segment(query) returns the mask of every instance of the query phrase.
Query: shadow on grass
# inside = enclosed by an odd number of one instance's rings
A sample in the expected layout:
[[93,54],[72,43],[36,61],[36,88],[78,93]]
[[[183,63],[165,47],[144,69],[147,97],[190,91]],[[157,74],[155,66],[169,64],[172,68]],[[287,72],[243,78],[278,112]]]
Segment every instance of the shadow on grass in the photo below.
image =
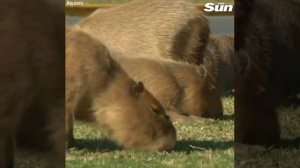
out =
[[278,148],[287,149],[293,148],[296,149],[300,149],[300,137],[299,137],[295,139],[282,139],[281,138],[280,143],[278,147]]
[[[18,149],[17,149],[15,153],[15,163],[14,163],[16,168],[55,168],[58,166],[58,162],[53,155],[49,152],[44,152],[32,150]],[[64,161],[63,163],[60,164],[64,164]]]
[[270,151],[277,150],[287,150],[300,149],[300,138],[295,138],[297,139],[281,139],[279,144],[274,146],[269,147],[269,148],[267,147],[256,145],[241,144],[237,143],[235,146],[235,152],[236,156],[243,158],[245,157],[243,156],[239,156],[241,155],[249,153],[269,153]]
[[[208,150],[225,150],[233,147],[233,141],[202,141],[184,140],[180,140],[179,142],[178,140],[174,150],[172,151],[179,152],[187,152],[187,153],[195,151]],[[123,148],[119,146],[111,140],[109,139],[77,139],[76,141],[75,148],[81,150],[87,150],[91,152],[109,152],[118,150],[122,150]]]
[[203,150],[225,150],[231,148],[233,148],[233,141],[202,141],[184,140],[180,140],[179,142],[178,140],[175,148],[174,151],[183,152],[189,152]]
[[233,121],[234,119],[234,114],[230,114],[232,115],[223,115],[222,119],[220,120],[229,121]]
[[111,151],[122,150],[123,148],[119,146],[111,140],[109,139],[76,139],[75,142],[75,148],[81,150],[87,150],[93,152],[107,152]]

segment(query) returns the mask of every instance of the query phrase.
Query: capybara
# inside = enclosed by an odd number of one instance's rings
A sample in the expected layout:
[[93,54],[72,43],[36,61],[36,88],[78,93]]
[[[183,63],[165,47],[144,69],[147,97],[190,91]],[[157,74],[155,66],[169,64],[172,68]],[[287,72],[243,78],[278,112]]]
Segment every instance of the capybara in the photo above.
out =
[[177,60],[185,59],[191,62],[201,61],[200,57],[201,57],[209,36],[209,32],[210,32],[207,19],[204,16],[193,4],[183,0],[135,0],[133,1],[121,6],[106,10],[97,10],[89,16],[81,20],[77,25],[81,30],[90,34],[97,39],[103,42],[112,52],[130,57],[143,56],[147,57],[170,58]]
[[220,118],[223,114],[222,106],[219,94],[215,87],[215,81],[208,71],[206,70],[205,66],[197,66],[186,63],[163,59],[156,59],[146,58],[142,56],[139,58],[131,58],[120,56],[115,58],[127,73],[131,77],[135,80],[142,81],[147,89],[157,98],[166,110],[167,112],[174,111],[183,114],[208,118]]
[[20,147],[24,147],[32,149],[40,149],[53,152],[59,166],[64,166],[64,148],[60,148],[62,143],[60,140],[64,139],[64,134],[60,134],[64,129],[64,83],[65,59],[64,54],[65,50],[64,45],[64,2],[39,0],[26,1],[20,0],[1,1],[0,12],[0,30],[1,34],[0,45],[0,128],[0,168],[10,168],[14,167],[14,152],[16,144]]
[[210,72],[217,82],[216,88],[220,90],[220,93],[224,94],[231,93],[234,87],[234,68],[233,64],[234,46],[234,39],[232,36],[224,35],[210,35],[209,40],[206,46],[203,56],[203,63],[207,68],[209,72]]
[[85,33],[67,26],[66,41],[66,130],[69,142],[73,140],[72,128],[73,124],[73,117],[77,113],[78,118],[85,116],[96,123],[108,129],[112,137],[120,144],[126,148],[145,151],[155,151],[170,150],[175,146],[176,138],[176,134],[175,129],[169,119],[160,103],[143,87],[143,83],[133,81],[122,69],[117,62],[113,60],[107,48],[99,41],[94,39]]
[[235,141],[241,143],[268,146],[279,144],[280,136],[280,131],[276,114],[276,107],[283,105],[287,102],[296,105],[300,105],[299,100],[296,95],[300,93],[300,71],[299,67],[300,57],[300,38],[299,34],[300,30],[300,2],[296,0],[279,0],[275,1],[269,0],[258,0],[246,1],[236,0],[235,31],[235,50],[236,52],[234,60],[236,61],[235,75]]

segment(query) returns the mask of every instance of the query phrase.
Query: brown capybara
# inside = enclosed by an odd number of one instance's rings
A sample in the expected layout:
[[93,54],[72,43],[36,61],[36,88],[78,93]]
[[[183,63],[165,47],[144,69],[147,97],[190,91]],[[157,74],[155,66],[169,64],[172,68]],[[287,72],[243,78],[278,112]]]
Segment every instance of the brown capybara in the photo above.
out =
[[187,59],[190,62],[199,61],[198,57],[201,56],[209,37],[209,32],[210,32],[207,19],[204,16],[193,4],[188,2],[185,0],[135,0],[122,6],[106,10],[97,10],[89,16],[81,20],[77,25],[81,30],[90,34],[97,39],[103,42],[112,52],[130,57],[134,57],[138,56],[171,58],[175,60]]
[[210,72],[217,82],[216,88],[220,90],[220,93],[224,94],[231,93],[233,88],[234,88],[234,68],[233,64],[234,44],[234,39],[232,36],[224,35],[210,35],[209,40],[206,46],[203,56],[203,63],[207,68],[209,72]]
[[155,151],[170,150],[175,146],[176,138],[176,134],[175,129],[170,121],[163,108],[155,98],[143,87],[143,83],[133,81],[121,67],[112,59],[110,54],[106,47],[97,40],[95,40],[87,34],[73,28],[67,27],[66,40],[66,130],[69,142],[73,140],[72,128],[74,115],[80,118],[86,118],[108,129],[112,137],[120,144],[126,148],[145,151]]
[[65,73],[64,40],[64,2],[55,1],[55,5],[52,1],[38,0],[27,1],[19,0],[1,1],[0,12],[0,30],[1,34],[0,43],[0,134],[0,168],[10,168],[14,167],[14,152],[16,144],[20,147],[35,149],[39,149],[54,152],[54,157],[57,158],[56,167],[64,166],[64,148],[60,148],[62,142],[57,139],[63,140],[65,135],[60,133],[64,128],[64,77]]
[[299,100],[296,95],[300,93],[300,71],[299,67],[300,57],[300,38],[299,34],[300,30],[300,2],[295,0],[279,0],[275,1],[269,0],[262,0],[244,1],[240,0],[236,1],[235,18],[235,59],[236,63],[235,74],[235,141],[241,143],[245,144],[269,146],[278,144],[280,137],[280,131],[276,112],[276,108],[280,105],[290,104],[299,105]]
[[223,114],[222,106],[219,94],[215,87],[215,81],[209,73],[204,66],[197,66],[186,63],[163,59],[152,59],[143,57],[137,58],[131,58],[119,56],[115,58],[121,66],[128,74],[131,77],[135,80],[142,81],[147,89],[157,98],[166,110],[167,112],[176,111],[181,114],[189,115],[207,118],[220,118]]

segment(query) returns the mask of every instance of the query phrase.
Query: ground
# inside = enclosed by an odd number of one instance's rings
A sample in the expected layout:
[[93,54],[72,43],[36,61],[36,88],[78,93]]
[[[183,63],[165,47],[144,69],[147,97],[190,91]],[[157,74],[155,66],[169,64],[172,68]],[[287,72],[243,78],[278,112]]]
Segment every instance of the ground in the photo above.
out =
[[[278,114],[281,127],[281,147],[276,149],[272,148],[266,150],[260,147],[249,147],[246,151],[246,153],[235,153],[235,164],[237,168],[296,168],[300,168],[300,111],[300,107],[291,107],[289,108],[278,108]],[[235,149],[241,149],[239,147]]]
[[[233,115],[233,97],[225,97],[223,101],[225,112],[225,119],[214,121],[209,121],[199,124],[174,124],[177,130],[178,138],[177,144],[175,149],[168,153],[166,152],[158,153],[136,152],[128,150],[122,149],[114,144],[104,132],[91,124],[76,122],[75,135],[78,144],[76,148],[72,149],[66,158],[66,168],[82,168],[105,167],[109,168],[128,167],[135,168],[146,167],[187,168],[191,167],[212,168],[229,168],[233,166],[247,168],[264,168],[268,167],[275,168],[298,168],[300,164],[299,134],[300,136],[300,108],[289,108],[279,109],[279,116],[281,125],[282,139],[282,148],[263,150],[256,150],[241,154],[234,154],[233,145],[233,130],[234,126]],[[40,155],[30,152],[19,151],[17,154],[18,157],[16,167],[21,168],[47,168],[46,164],[48,160],[44,159],[46,155]]]
[[[233,97],[223,98],[223,102],[225,111],[225,118],[221,120],[204,122],[199,124],[194,123],[186,124],[174,123],[177,130],[177,137],[178,139],[176,147],[173,151],[169,152],[154,153],[148,152],[137,152],[123,149],[115,145],[105,133],[105,131],[97,129],[95,125],[77,122],[75,128],[75,137],[78,144],[76,148],[70,150],[70,152],[66,158],[66,167],[71,168],[78,168],[109,167],[114,168],[121,167],[130,167],[134,168],[147,167],[168,167],[172,168],[207,167],[223,167],[221,168],[233,167],[234,162],[233,141]],[[45,163],[47,160],[36,154],[22,151],[18,153],[17,168],[33,168],[34,165],[39,168],[47,167]]]
[[73,149],[67,157],[67,167],[73,168],[90,167],[88,168],[99,167],[109,167],[113,168],[118,167],[152,167],[168,167],[173,168],[186,167],[233,167],[233,98],[225,98],[223,102],[225,106],[225,120],[209,121],[199,124],[183,124],[175,123],[178,139],[175,150],[168,153],[166,152],[159,153],[141,152],[136,152],[122,149],[113,144],[103,132],[104,131],[97,131],[94,126],[82,123],[77,123],[75,129],[75,136],[79,144],[77,149]]

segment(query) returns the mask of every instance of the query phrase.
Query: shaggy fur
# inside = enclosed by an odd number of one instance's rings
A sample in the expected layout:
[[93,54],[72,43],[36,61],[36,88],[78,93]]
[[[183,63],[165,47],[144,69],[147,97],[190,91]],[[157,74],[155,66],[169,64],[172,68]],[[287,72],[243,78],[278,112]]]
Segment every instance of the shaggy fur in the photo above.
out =
[[77,26],[82,30],[90,34],[94,37],[102,42],[115,53],[132,57],[140,56],[164,58],[171,58],[175,60],[186,60],[190,62],[201,61],[201,57],[209,36],[209,29],[207,20],[204,16],[194,5],[183,0],[135,0],[125,5],[107,10],[100,10],[96,11],[89,16],[78,23]]
[[18,0],[2,1],[0,8],[0,30],[1,34],[0,43],[0,124],[0,168],[13,168],[14,150],[15,143],[19,146],[34,149],[40,149],[48,151],[52,151],[59,161],[61,166],[64,162],[64,148],[60,148],[64,135],[59,133],[64,129],[64,108],[63,104],[64,98],[64,22],[63,2],[55,4],[55,5],[47,1],[39,0],[26,1]]
[[83,118],[87,120],[92,121],[108,129],[112,137],[120,144],[127,148],[146,151],[155,151],[170,150],[175,146],[176,138],[176,132],[168,117],[159,103],[146,89],[145,91],[141,82],[137,83],[132,80],[111,57],[106,47],[99,42],[88,35],[78,30],[71,28],[67,28],[66,41],[67,47],[66,52],[67,56],[66,69],[66,131],[70,143],[73,139],[72,129],[73,125],[73,117],[75,113],[78,118]]
[[300,91],[300,71],[299,67],[300,57],[300,38],[299,34],[300,30],[300,2],[296,0],[279,0],[275,1],[267,0],[261,0],[243,1],[241,0],[236,2],[236,14],[235,21],[236,25],[235,32],[235,49],[237,53],[235,58],[236,62],[235,79],[235,141],[243,143],[270,146],[278,143],[280,136],[280,132],[275,109],[278,105],[288,103],[300,104],[296,96]]
[[208,118],[221,118],[223,113],[221,101],[218,93],[215,87],[215,82],[211,75],[206,70],[204,66],[197,67],[197,66],[186,63],[178,62],[167,60],[155,60],[147,58],[136,58],[118,57],[117,60],[128,74],[135,80],[138,80],[144,82],[145,86],[160,102],[168,112],[172,111],[176,111],[181,114],[190,115]]
[[223,94],[230,93],[234,87],[234,69],[233,65],[234,43],[234,39],[232,36],[222,35],[211,35],[208,42],[205,50],[203,56],[203,63],[207,68],[217,82],[216,88]]

